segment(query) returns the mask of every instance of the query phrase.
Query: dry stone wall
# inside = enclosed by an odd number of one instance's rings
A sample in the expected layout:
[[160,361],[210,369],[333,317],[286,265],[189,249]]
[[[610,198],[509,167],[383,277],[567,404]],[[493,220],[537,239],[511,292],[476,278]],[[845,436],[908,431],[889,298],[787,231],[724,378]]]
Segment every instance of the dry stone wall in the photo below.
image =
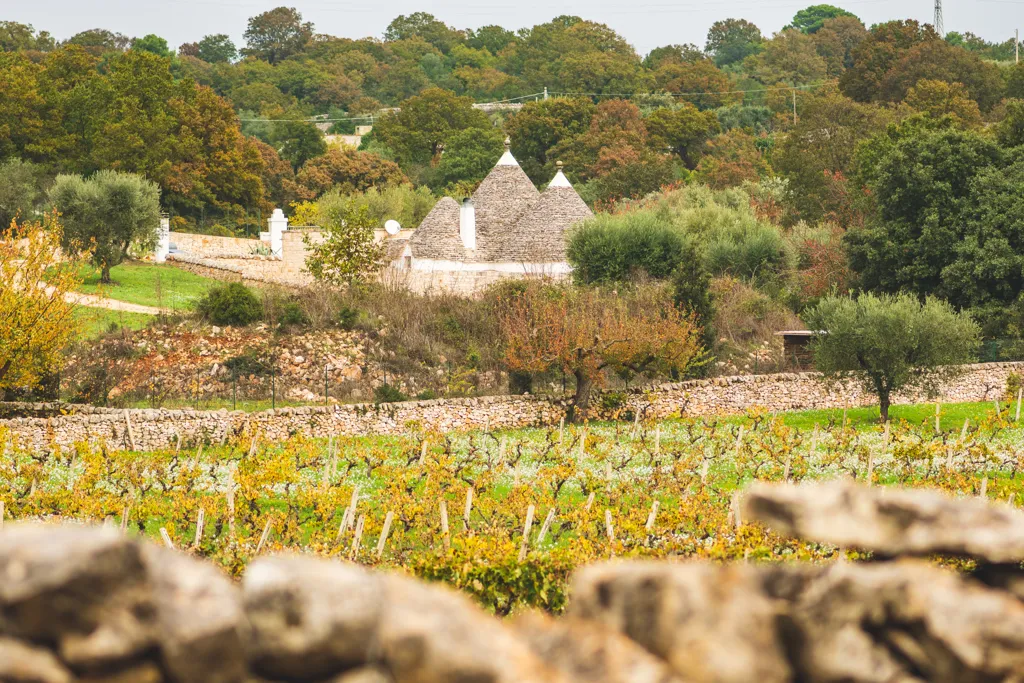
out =
[[[0,421],[0,428],[24,447],[43,450],[55,445],[64,447],[86,441],[114,448],[149,450],[165,448],[180,441],[184,446],[202,440],[217,442],[245,433],[256,433],[275,441],[299,433],[312,437],[339,435],[401,434],[414,427],[441,432],[516,428],[557,424],[565,414],[567,404],[565,400],[528,396],[498,396],[394,403],[288,408],[252,413],[226,411],[160,410],[86,410],[67,405],[63,411],[40,407],[35,414],[24,403],[12,408],[19,417]],[[875,398],[852,385],[828,386],[815,372],[768,375],[727,377],[650,387],[627,394],[623,407],[593,417],[613,418],[627,410],[640,413],[645,419],[679,415],[737,414],[758,406],[771,411],[836,408],[875,404]],[[993,363],[965,366],[962,373],[941,387],[937,400],[949,402],[1001,400],[1010,373],[1024,373],[1024,363]],[[900,395],[895,403],[910,403],[929,399],[922,395]]]
[[250,255],[264,243],[257,239],[240,238],[179,232],[170,232],[170,242],[180,252],[210,258],[243,257]]
[[[962,539],[1024,538],[1024,514],[1005,505],[922,490],[897,491],[836,482],[822,486],[756,485],[744,495],[743,518],[823,543],[838,539],[831,527],[853,530],[840,538],[875,554],[875,562],[790,563],[612,562],[588,566],[575,573],[567,615],[556,618],[527,613],[511,621],[498,620],[450,589],[333,560],[284,555],[255,558],[238,587],[210,565],[176,550],[156,546],[110,528],[8,524],[0,535],[0,680],[21,683],[123,682],[524,683],[766,683],[855,681],[862,683],[984,681],[1014,683],[1024,679],[1024,555],[1019,544],[962,546]],[[962,573],[937,566],[921,558],[939,551],[974,559],[977,568]],[[897,528],[910,523],[913,543]]]

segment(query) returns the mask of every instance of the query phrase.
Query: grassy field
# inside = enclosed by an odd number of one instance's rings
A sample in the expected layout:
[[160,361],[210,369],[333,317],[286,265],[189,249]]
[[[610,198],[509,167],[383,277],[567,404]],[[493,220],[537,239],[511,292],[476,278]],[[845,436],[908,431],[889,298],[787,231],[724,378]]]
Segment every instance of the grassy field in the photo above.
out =
[[74,316],[79,325],[79,339],[92,339],[110,330],[114,326],[131,329],[140,329],[151,323],[156,318],[149,315],[80,306],[75,306]]
[[88,265],[83,265],[80,275],[84,279],[80,291],[130,303],[182,311],[190,309],[195,301],[204,295],[207,290],[219,283],[215,280],[204,277],[167,265],[138,262],[126,262],[113,268],[110,273],[114,284],[106,285],[100,284],[100,270]]

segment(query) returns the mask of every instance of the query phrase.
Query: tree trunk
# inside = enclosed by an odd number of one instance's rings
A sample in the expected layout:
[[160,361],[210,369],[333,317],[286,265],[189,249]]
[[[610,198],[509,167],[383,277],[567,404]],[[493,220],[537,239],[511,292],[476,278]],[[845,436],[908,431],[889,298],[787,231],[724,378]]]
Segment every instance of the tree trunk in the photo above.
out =
[[110,267],[108,264],[104,264],[101,269],[101,284],[111,284]]
[[585,418],[589,409],[589,405],[593,383],[593,379],[581,371],[578,370],[573,372],[576,380],[576,389],[572,405],[569,412],[569,422],[578,422]]
[[880,404],[880,420],[883,424],[889,422],[890,394],[888,390],[883,390],[879,392]]

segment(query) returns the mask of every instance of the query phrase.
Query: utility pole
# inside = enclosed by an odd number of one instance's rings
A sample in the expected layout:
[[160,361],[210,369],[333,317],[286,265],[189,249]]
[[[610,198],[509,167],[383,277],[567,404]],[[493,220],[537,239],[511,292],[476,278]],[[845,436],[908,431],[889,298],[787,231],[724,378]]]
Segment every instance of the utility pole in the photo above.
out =
[[1019,36],[1019,29],[1015,29],[1015,63],[1019,63],[1019,47],[1020,43]]
[[940,38],[944,37],[942,5],[941,0],[935,0],[934,15],[934,27]]

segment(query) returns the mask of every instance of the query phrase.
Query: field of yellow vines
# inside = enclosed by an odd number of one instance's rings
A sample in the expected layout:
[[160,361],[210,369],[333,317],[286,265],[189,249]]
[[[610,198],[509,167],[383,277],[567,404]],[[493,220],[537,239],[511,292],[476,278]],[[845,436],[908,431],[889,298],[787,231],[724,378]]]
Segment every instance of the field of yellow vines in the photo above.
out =
[[937,431],[932,424],[898,424],[862,432],[838,423],[799,431],[764,413],[751,413],[743,425],[711,420],[677,420],[654,424],[622,423],[462,435],[411,433],[405,437],[353,438],[312,441],[297,437],[282,443],[266,443],[256,435],[231,443],[149,453],[112,452],[86,447],[43,454],[26,452],[0,431],[0,499],[5,519],[58,519],[114,525],[211,559],[237,575],[254,555],[288,549],[394,568],[461,587],[500,615],[526,605],[559,612],[565,601],[565,580],[577,565],[610,557],[695,557],[757,561],[824,560],[834,556],[837,549],[782,539],[736,517],[736,495],[749,480],[790,481],[845,476],[875,484],[938,488],[964,495],[983,495],[1015,504],[1021,500],[1024,430],[994,413],[977,424]]

